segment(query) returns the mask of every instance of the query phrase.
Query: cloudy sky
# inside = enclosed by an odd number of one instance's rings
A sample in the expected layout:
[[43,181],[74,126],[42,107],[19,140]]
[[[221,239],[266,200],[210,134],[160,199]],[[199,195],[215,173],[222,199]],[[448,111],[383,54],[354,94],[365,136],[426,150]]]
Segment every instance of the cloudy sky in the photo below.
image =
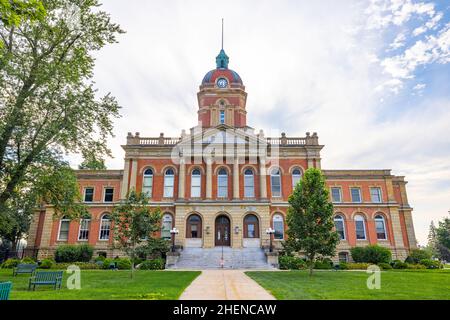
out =
[[[394,174],[407,176],[410,203],[414,208],[413,216],[419,243],[425,244],[430,222],[448,215],[450,202],[450,1],[444,0],[300,1],[203,1],[105,0],[103,7],[126,32],[117,44],[103,49],[98,56],[94,78],[101,93],[113,92],[122,106],[122,118],[115,122],[115,137],[108,143],[115,157],[106,161],[109,168],[122,168],[124,153],[119,145],[124,144],[127,132],[140,132],[142,136],[158,136],[161,131],[168,136],[178,136],[183,128],[187,129],[196,124],[196,92],[205,73],[215,67],[215,57],[220,49],[220,19],[225,18],[225,49],[230,58],[230,67],[240,74],[249,93],[247,107],[249,125],[258,129],[263,128],[267,133],[285,131],[288,136],[304,136],[306,131],[317,132],[324,147],[322,152],[323,169],[390,168]],[[79,159],[75,158],[71,163],[77,166]]]

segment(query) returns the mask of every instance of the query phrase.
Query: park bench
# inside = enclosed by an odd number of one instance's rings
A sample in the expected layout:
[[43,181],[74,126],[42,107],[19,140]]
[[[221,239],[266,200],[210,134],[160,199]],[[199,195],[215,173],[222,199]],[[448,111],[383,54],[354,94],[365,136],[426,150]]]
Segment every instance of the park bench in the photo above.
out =
[[4,300],[8,300],[9,299],[9,295],[12,287],[12,282],[3,282],[1,283],[0,284],[0,301]]
[[19,274],[31,274],[31,275],[36,271],[37,265],[35,264],[18,264],[18,265],[13,271],[13,276],[15,276]]
[[55,290],[56,288],[60,289],[61,287],[63,275],[63,271],[37,271],[34,276],[31,277],[29,281],[29,286],[28,290],[32,290],[31,289],[32,286],[34,291],[36,286],[37,285],[53,285]]

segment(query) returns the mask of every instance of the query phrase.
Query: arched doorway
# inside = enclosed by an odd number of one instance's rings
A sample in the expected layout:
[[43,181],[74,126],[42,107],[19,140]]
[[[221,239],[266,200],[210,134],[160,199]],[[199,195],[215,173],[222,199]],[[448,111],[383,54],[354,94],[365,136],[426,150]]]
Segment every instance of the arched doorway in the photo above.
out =
[[224,215],[221,215],[216,218],[215,223],[215,245],[218,246],[230,246],[231,242],[230,221],[228,217]]
[[192,214],[187,218],[186,223],[186,237],[185,246],[188,247],[201,247],[202,245],[202,221],[201,217],[197,214]]
[[249,214],[244,217],[244,221],[243,226],[244,226],[243,235],[243,246],[246,247],[260,247],[261,242],[260,241],[260,235],[259,220],[257,216],[253,214]]

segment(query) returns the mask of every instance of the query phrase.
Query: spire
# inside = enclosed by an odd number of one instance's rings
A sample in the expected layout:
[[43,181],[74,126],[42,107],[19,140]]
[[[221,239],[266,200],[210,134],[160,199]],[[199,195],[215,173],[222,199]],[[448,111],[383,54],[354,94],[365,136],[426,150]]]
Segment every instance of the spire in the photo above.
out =
[[221,46],[221,50],[219,54],[216,58],[216,63],[217,69],[228,69],[229,58],[226,54],[223,48],[224,36],[224,20],[222,17],[222,31]]

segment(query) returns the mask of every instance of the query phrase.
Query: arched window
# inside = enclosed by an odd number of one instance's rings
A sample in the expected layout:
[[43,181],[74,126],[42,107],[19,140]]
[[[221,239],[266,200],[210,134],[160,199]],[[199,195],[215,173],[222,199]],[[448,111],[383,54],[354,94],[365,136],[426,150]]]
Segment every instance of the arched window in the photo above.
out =
[[387,238],[385,221],[384,217],[382,215],[379,215],[375,216],[375,222],[377,238],[379,240],[386,240]]
[[188,218],[187,225],[187,238],[201,238],[202,236],[202,222],[200,216],[193,214]]
[[246,169],[244,173],[244,197],[249,198],[253,198],[255,197],[254,178],[253,170],[249,169]]
[[354,219],[355,221],[356,240],[366,240],[366,232],[365,221],[364,217],[360,215],[356,215]]
[[339,215],[337,215],[336,217],[335,215],[334,222],[336,231],[339,235],[340,240],[345,240],[346,236],[345,235],[345,226],[343,217]]
[[146,169],[144,172],[143,181],[143,185],[142,192],[148,197],[152,197],[153,176],[153,172],[152,169]]
[[58,241],[67,241],[68,239],[69,230],[70,224],[70,220],[67,216],[63,216],[60,221],[60,223],[58,235]]
[[78,238],[79,241],[86,241],[89,239],[89,235],[90,229],[91,220],[90,216],[83,217],[80,221],[79,233]]
[[270,174],[271,175],[270,180],[271,178],[271,189],[272,197],[281,197],[281,179],[280,170],[277,168],[273,168]]
[[292,171],[292,185],[294,190],[295,188],[300,180],[301,180],[302,176],[302,171],[299,169],[297,168]]
[[258,218],[254,215],[252,214],[248,214],[244,219],[244,238],[259,238],[259,222]]
[[104,214],[101,219],[100,229],[99,238],[101,240],[109,240],[110,236],[111,224],[111,219],[109,215],[108,214]]
[[221,198],[227,198],[228,196],[228,175],[226,170],[222,168],[222,169],[219,170],[218,175],[218,197]]
[[201,173],[199,169],[194,169],[191,174],[191,197],[194,198],[200,198],[201,196]]
[[172,198],[174,195],[174,170],[170,168],[165,171],[164,180],[164,193],[163,197],[166,198]]
[[274,239],[284,239],[284,220],[282,215],[280,214],[275,214],[273,217],[273,228],[275,231],[274,235]]
[[162,219],[161,238],[168,240],[172,239],[171,238],[171,234],[170,231],[172,228],[172,215],[168,213],[167,213],[163,215]]

